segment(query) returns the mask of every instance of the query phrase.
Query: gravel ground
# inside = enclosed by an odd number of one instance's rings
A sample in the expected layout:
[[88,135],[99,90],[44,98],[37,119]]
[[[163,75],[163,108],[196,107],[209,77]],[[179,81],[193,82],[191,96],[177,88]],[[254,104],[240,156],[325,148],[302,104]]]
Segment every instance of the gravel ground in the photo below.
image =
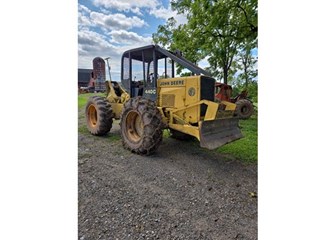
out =
[[79,113],[78,158],[78,239],[210,239],[257,239],[257,165],[247,165],[218,153],[200,148],[198,143],[194,141],[183,142],[171,138],[165,137],[157,152],[151,156],[141,156],[130,153],[122,147],[118,122],[114,122],[111,132],[105,137],[95,137],[85,132],[84,127],[83,109]]

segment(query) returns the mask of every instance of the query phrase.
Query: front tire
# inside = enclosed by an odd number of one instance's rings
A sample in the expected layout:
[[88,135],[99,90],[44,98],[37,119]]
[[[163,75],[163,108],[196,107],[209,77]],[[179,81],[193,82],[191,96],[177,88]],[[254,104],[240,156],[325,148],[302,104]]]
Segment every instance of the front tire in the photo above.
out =
[[124,147],[135,153],[139,154],[148,155],[154,152],[158,148],[162,141],[162,135],[163,130],[162,117],[154,102],[150,100],[138,97],[128,100],[124,105],[123,110],[121,114],[121,119],[120,123],[122,139]]
[[101,136],[107,134],[110,130],[112,126],[113,120],[113,113],[112,108],[109,102],[103,97],[95,96],[93,96],[88,99],[85,110],[86,121],[87,127],[90,133],[94,135]]

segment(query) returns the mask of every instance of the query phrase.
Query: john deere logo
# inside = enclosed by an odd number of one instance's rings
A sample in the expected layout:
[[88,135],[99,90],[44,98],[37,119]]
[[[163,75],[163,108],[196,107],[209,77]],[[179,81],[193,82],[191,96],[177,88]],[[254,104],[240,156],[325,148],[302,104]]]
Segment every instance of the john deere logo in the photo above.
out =
[[188,92],[189,96],[194,96],[195,95],[195,91],[196,91],[194,87],[190,87],[192,88],[189,88]]

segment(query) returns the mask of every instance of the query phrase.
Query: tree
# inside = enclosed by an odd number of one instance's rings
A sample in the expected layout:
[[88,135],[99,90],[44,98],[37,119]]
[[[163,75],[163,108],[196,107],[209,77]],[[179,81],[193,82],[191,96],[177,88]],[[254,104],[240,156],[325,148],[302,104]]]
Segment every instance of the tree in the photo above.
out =
[[[197,43],[193,37],[192,31],[187,24],[176,26],[176,20],[172,17],[167,20],[167,23],[164,25],[159,25],[157,32],[152,35],[154,43],[159,44],[172,51],[178,50],[182,52],[184,57],[196,64],[205,57],[204,53],[197,51],[198,48]],[[181,65],[177,64],[177,73],[180,74],[183,68]]]
[[160,42],[159,43],[166,47],[171,48],[171,44],[173,41],[173,34],[176,29],[176,20],[172,17],[168,19],[166,24],[164,25],[159,25],[158,28],[157,33],[153,33],[152,37],[154,42],[156,43]]
[[238,74],[237,79],[241,82],[240,85],[243,85],[245,89],[248,89],[249,82],[253,80],[258,74],[258,71],[256,67],[257,59],[256,55],[252,53],[252,44],[246,43],[238,52],[236,58],[235,65],[234,63],[234,68],[236,72],[240,71],[240,74]]
[[166,25],[159,26],[157,33],[153,35],[154,42],[170,47],[172,50],[179,49],[183,51],[186,58],[194,62],[197,62],[207,56],[210,67],[209,69],[213,75],[227,83],[230,75],[235,71],[232,67],[234,61],[239,50],[243,48],[243,44],[248,43],[252,47],[255,42],[257,45],[257,34],[258,30],[257,23],[257,1],[252,0],[172,0],[171,5],[174,10],[187,15],[188,23],[182,25],[176,26],[176,21],[173,19],[169,20]]

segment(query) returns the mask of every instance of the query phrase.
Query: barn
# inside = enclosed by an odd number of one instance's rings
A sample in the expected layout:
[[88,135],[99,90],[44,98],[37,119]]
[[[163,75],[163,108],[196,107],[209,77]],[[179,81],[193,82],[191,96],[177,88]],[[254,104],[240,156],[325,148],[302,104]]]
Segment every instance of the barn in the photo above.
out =
[[87,87],[92,75],[93,71],[93,69],[86,69],[78,68],[78,85],[79,89],[81,87]]

